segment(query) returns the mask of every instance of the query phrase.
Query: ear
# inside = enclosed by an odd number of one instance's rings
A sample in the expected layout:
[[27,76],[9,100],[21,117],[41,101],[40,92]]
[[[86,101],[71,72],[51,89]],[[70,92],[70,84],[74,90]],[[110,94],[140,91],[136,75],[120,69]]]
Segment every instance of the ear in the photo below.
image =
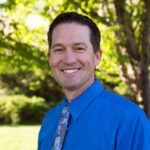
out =
[[51,53],[52,52],[48,51],[47,56],[49,64],[50,64],[50,63],[51,57],[50,59],[51,55]]
[[101,59],[102,53],[102,52],[103,51],[99,50],[95,53],[95,66],[99,65]]

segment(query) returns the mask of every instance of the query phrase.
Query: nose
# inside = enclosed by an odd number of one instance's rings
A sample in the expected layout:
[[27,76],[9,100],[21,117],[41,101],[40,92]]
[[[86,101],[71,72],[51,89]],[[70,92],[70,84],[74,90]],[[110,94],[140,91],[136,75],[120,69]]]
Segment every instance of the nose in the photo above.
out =
[[72,64],[76,62],[76,57],[75,53],[71,50],[66,50],[64,56],[64,60],[62,61],[66,64]]

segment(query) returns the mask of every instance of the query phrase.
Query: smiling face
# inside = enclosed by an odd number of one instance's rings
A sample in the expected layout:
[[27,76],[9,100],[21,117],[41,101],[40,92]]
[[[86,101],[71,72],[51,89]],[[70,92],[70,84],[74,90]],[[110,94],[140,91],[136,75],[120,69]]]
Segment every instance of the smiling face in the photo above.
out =
[[65,93],[67,93],[73,91],[77,91],[77,95],[78,95],[92,84],[94,80],[94,71],[97,64],[98,66],[100,59],[100,50],[96,53],[94,53],[92,45],[90,41],[90,31],[88,27],[87,26],[72,22],[73,23],[63,23],[56,26],[53,31],[52,36],[52,44],[51,49],[49,53],[48,58],[51,68],[53,75],[56,80],[63,88]]

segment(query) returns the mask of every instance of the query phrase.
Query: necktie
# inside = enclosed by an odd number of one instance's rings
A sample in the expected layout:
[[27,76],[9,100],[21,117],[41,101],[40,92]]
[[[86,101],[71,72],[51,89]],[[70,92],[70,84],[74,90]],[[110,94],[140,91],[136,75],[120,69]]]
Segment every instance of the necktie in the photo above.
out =
[[68,106],[65,106],[62,111],[58,126],[54,140],[54,142],[52,146],[52,150],[60,150],[62,149],[63,143],[65,136],[66,132],[69,119],[70,115],[70,111]]

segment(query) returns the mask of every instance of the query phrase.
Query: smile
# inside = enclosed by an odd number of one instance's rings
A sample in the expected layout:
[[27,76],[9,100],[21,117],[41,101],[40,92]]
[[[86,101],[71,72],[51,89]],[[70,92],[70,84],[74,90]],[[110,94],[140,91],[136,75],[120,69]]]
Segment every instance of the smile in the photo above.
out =
[[74,73],[78,71],[79,70],[81,69],[64,69],[62,70],[64,73],[68,73],[69,74],[70,73]]

